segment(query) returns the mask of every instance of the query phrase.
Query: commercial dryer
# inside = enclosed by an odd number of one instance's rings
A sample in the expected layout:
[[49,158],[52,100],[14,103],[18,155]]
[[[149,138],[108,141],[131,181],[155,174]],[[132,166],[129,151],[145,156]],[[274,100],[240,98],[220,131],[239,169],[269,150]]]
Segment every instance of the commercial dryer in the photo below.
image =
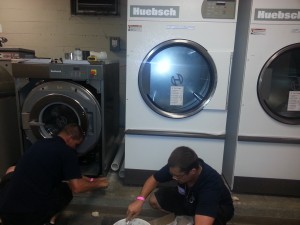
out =
[[82,144],[77,149],[78,155],[83,158],[88,155],[93,160],[99,162],[99,166],[98,171],[92,171],[98,175],[106,173],[117,148],[119,136],[119,64],[116,62],[104,62],[98,65],[82,64],[77,64],[75,60],[73,64],[55,63],[34,63],[29,61],[21,63],[13,63],[12,68],[17,90],[20,120],[20,126],[22,131],[24,151],[33,143],[39,139],[46,138],[50,138],[68,123],[78,123],[83,129],[85,134],[85,138]]
[[227,138],[225,148],[223,174],[234,191],[263,194],[300,195],[300,166],[299,162],[300,154],[300,42],[300,0],[288,0],[284,1],[278,0],[245,0],[240,2],[237,30],[235,53],[233,60],[233,68],[227,127]]
[[208,163],[220,172],[222,167],[225,130],[227,111],[227,97],[236,25],[236,16],[238,1],[181,0],[167,1],[151,0],[153,1],[128,0],[127,39],[126,100],[125,168],[125,179],[128,183],[135,173],[148,172],[159,169],[166,161],[172,150],[180,145],[185,145],[192,148]]

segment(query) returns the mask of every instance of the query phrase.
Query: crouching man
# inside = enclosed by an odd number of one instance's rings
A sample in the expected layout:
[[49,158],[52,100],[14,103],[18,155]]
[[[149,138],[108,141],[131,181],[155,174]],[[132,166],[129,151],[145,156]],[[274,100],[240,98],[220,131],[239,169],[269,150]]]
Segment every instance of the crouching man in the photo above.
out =
[[73,198],[73,193],[85,192],[108,187],[108,182],[106,178],[97,178],[91,179],[87,177],[83,177],[81,174],[76,151],[76,147],[82,143],[84,136],[80,127],[76,124],[68,124],[53,138],[39,140],[30,147],[23,155],[17,164],[12,174],[7,174],[10,176],[9,181],[0,189],[0,215],[3,225],[42,225],[50,221],[54,222],[55,215],[63,210]]

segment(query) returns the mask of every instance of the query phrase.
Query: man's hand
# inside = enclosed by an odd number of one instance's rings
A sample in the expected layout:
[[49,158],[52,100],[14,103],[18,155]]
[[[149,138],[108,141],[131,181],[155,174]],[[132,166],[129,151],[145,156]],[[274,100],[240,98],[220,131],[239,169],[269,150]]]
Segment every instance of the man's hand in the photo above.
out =
[[68,181],[69,186],[74,193],[80,193],[90,191],[97,189],[102,189],[107,188],[109,184],[107,178],[105,177],[95,178],[83,177],[79,179],[73,179]]
[[98,184],[98,188],[107,188],[109,184],[109,183],[106,177],[102,177],[100,178],[93,178],[95,179],[91,182],[96,182]]
[[142,209],[143,204],[144,202],[140,200],[136,200],[133,202],[128,206],[127,213],[126,221],[130,221],[131,220],[139,215]]

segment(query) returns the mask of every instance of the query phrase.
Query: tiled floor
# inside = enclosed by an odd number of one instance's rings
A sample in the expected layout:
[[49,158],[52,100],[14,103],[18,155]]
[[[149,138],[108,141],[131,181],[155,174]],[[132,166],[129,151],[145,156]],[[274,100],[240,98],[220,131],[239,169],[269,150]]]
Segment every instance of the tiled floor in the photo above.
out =
[[[118,178],[118,173],[110,172],[108,175],[110,186],[105,190],[101,190],[87,193],[77,194],[74,198],[71,203],[57,220],[57,225],[113,225],[117,220],[125,218],[127,207],[130,202],[138,195],[141,187],[135,187],[123,185],[122,179]],[[294,198],[270,196],[244,195],[232,193],[239,200],[234,202],[235,206],[235,217],[227,224],[234,225],[300,225],[300,198]],[[145,204],[142,212],[140,218],[150,222],[153,225],[163,225],[162,218],[169,219],[173,215],[168,215],[151,209],[149,205]]]

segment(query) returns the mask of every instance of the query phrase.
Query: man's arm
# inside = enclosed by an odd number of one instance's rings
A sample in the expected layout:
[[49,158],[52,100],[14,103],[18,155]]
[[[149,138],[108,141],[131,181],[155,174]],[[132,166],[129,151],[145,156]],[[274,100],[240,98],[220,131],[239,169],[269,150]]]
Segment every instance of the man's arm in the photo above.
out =
[[78,193],[85,192],[93,190],[102,188],[103,189],[108,187],[108,182],[107,178],[104,177],[100,178],[91,178],[83,177],[79,179],[73,179],[68,181],[68,184],[73,193]]
[[16,166],[10,166],[6,171],[5,175],[6,174],[16,171],[15,170]]
[[195,218],[195,225],[213,225],[215,219],[214,218],[209,216],[199,215],[196,214],[194,220]]
[[[156,187],[157,187],[158,183],[155,179],[153,175],[146,180],[139,195],[140,196],[145,198],[145,200]],[[140,214],[144,201],[142,200],[135,200],[128,206],[127,213],[127,220],[130,220]]]
[[139,196],[143,196],[146,199],[150,194],[157,186],[158,185],[158,181],[156,181],[153,175],[151,176],[146,180],[140,193]]

